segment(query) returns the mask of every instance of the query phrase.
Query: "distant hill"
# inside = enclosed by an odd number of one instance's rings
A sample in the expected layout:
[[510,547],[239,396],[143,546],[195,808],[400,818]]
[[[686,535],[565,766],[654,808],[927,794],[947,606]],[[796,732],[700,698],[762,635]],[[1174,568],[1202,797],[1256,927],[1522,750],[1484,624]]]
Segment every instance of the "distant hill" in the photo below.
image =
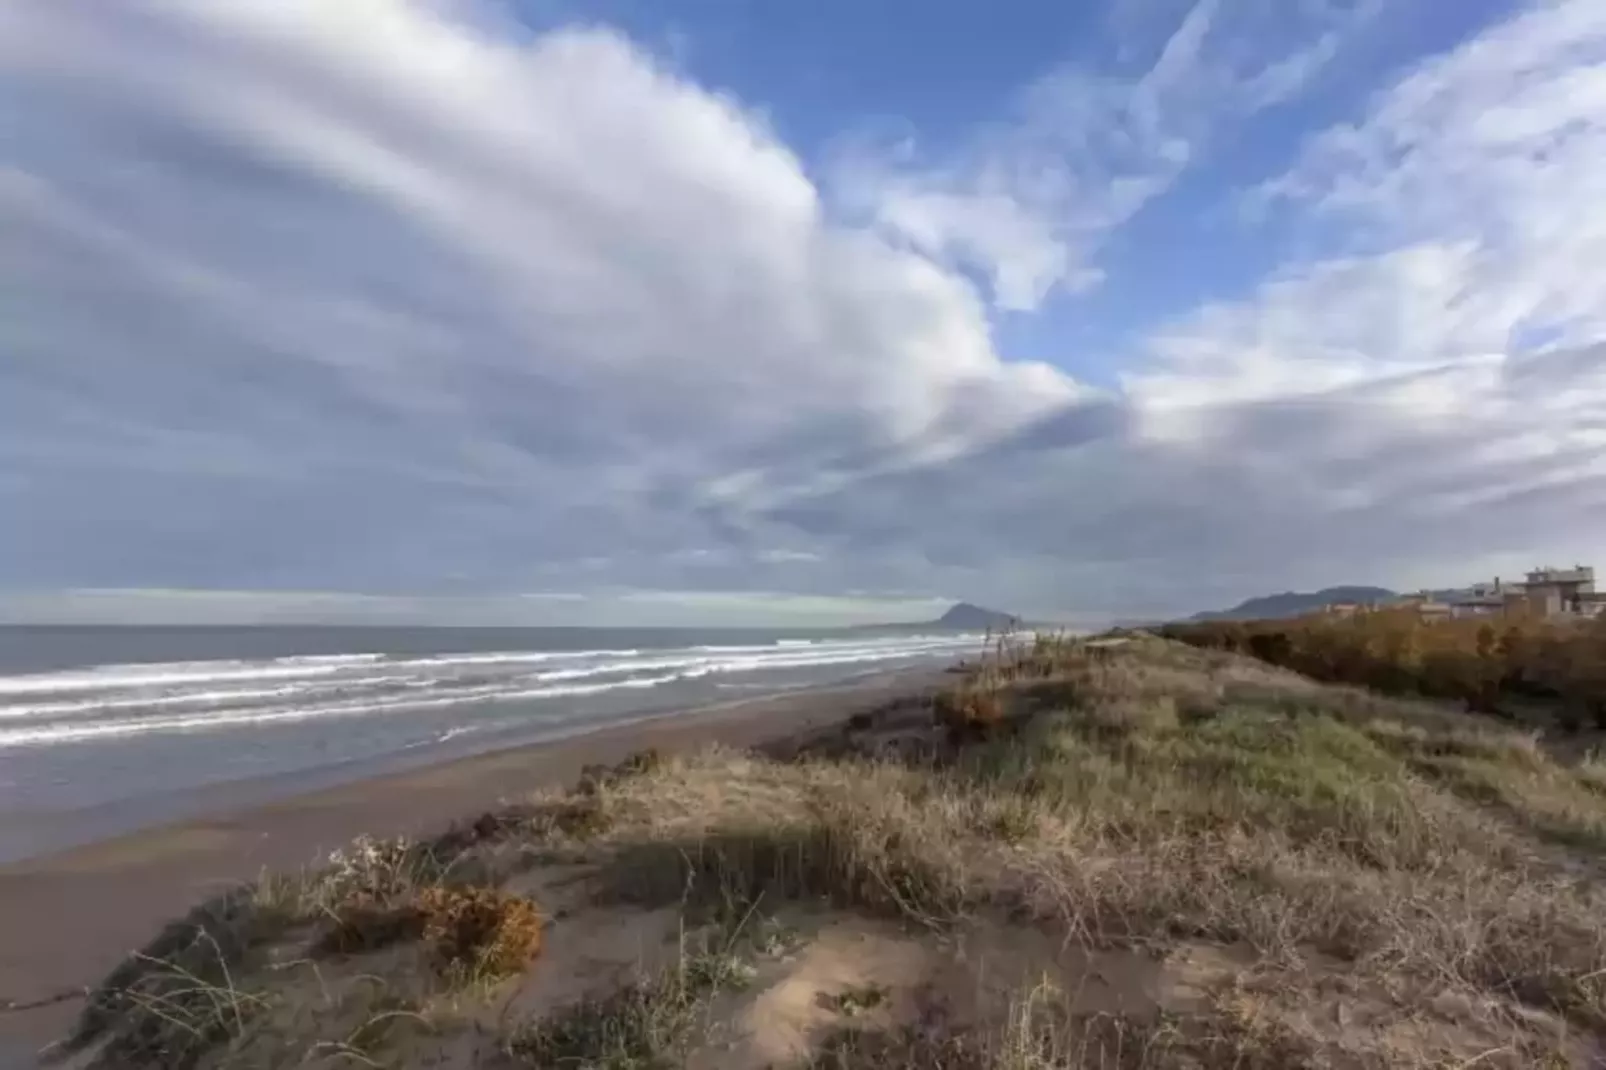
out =
[[996,631],[1011,627],[1024,627],[1024,622],[1019,618],[1010,614],[962,602],[953,606],[939,618],[931,621],[890,624],[874,624],[853,626],[850,631],[894,634],[936,630],[975,631]]
[[1274,619],[1298,616],[1332,604],[1387,602],[1400,597],[1397,593],[1384,588],[1365,586],[1338,586],[1311,592],[1291,592],[1251,598],[1228,610],[1203,612],[1194,615],[1191,619],[1200,621]]
[[935,625],[940,628],[969,631],[1006,628],[1021,625],[1021,619],[1013,615],[962,602],[953,606],[936,621]]

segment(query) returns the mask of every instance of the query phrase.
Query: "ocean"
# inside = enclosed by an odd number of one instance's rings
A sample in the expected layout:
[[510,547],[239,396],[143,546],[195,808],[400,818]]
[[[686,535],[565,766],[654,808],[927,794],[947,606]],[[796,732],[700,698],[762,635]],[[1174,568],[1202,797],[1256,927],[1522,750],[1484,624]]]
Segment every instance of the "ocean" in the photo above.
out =
[[868,674],[958,658],[979,648],[979,635],[765,632],[747,630],[350,627],[0,627],[0,862],[202,813],[223,798],[236,805],[401,768],[574,734],[663,712],[844,681]]

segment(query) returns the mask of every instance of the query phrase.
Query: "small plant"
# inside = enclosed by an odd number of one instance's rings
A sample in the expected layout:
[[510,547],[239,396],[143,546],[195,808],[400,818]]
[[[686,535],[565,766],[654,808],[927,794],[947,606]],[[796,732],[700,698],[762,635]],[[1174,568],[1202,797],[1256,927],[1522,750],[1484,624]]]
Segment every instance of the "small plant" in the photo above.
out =
[[680,963],[653,980],[634,983],[603,997],[586,997],[554,1016],[521,1024],[508,1041],[506,1051],[521,1065],[540,1068],[571,1067],[589,1070],[668,1070],[681,1064],[685,1052],[700,1033],[709,998],[722,990],[743,987],[752,980],[753,969],[725,952],[684,954]]
[[846,1017],[860,1017],[881,1007],[887,1002],[888,993],[884,987],[872,984],[855,986],[833,995],[821,993],[819,997],[820,1005]]
[[422,937],[432,947],[439,968],[447,975],[493,981],[519,972],[541,951],[543,920],[536,906],[530,900],[483,887],[461,888],[434,886],[422,890],[415,906],[422,920]]
[[424,918],[413,902],[394,903],[377,900],[365,893],[359,893],[332,911],[333,923],[315,944],[313,949],[320,954],[348,955],[376,951],[395,944],[416,939],[422,935]]
[[625,777],[646,774],[660,769],[666,762],[664,754],[657,747],[649,747],[631,754],[614,768],[615,777]]
[[760,922],[753,937],[754,948],[761,954],[773,958],[782,958],[794,952],[805,942],[805,938],[799,930],[773,918],[767,918]]
[[321,954],[356,954],[374,951],[400,942],[422,940],[431,946],[437,968],[446,976],[458,979],[496,980],[520,971],[541,949],[543,919],[535,905],[526,899],[481,886],[460,887],[431,884],[401,898],[381,901],[364,890],[334,910],[334,923],[314,947]]
[[412,873],[416,860],[412,846],[407,839],[377,840],[364,834],[328,856],[329,865],[320,883],[323,891],[329,900],[337,901],[358,898],[376,901],[386,900],[412,886]]
[[210,1047],[241,1036],[264,1005],[264,998],[240,985],[254,947],[275,935],[276,923],[258,911],[249,890],[236,890],[198,905],[184,918],[169,925],[142,950],[132,953],[89,997],[74,1031],[63,1047],[70,1053],[104,1040],[98,1055],[88,1065],[103,1068],[153,1066],[184,1069],[196,1065]]
[[993,836],[1005,843],[1018,844],[1027,841],[1038,827],[1038,812],[1028,799],[1022,798],[1007,799],[992,812],[986,828]]
[[594,792],[584,792],[571,800],[565,800],[555,805],[542,815],[553,829],[572,839],[585,840],[600,835],[608,830],[611,820],[602,798]]
[[1003,704],[995,693],[970,686],[965,686],[955,690],[941,693],[934,699],[934,711],[937,723],[947,730],[951,741],[962,742],[987,738],[1004,720]]
[[650,773],[663,767],[667,757],[657,748],[651,747],[634,752],[617,764],[611,767],[601,763],[594,763],[583,766],[577,786],[577,792],[583,795],[595,795],[625,779]]
[[683,968],[686,972],[685,983],[688,988],[695,991],[738,990],[745,988],[753,981],[757,973],[753,966],[730,952],[711,952],[686,961]]

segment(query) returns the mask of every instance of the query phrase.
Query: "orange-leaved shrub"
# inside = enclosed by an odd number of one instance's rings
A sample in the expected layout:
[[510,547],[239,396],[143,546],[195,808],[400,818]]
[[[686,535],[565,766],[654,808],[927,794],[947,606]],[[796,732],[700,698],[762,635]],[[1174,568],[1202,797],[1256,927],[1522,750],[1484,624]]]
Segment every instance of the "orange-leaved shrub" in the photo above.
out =
[[1566,621],[1521,614],[1434,620],[1406,607],[1361,611],[1349,615],[1317,614],[1285,620],[1196,622],[1166,626],[1161,634],[1196,646],[1246,654],[1319,680],[1363,686],[1387,692],[1462,701],[1478,712],[1500,713],[1505,703],[1541,702],[1559,710],[1564,727],[1606,727],[1606,620]]

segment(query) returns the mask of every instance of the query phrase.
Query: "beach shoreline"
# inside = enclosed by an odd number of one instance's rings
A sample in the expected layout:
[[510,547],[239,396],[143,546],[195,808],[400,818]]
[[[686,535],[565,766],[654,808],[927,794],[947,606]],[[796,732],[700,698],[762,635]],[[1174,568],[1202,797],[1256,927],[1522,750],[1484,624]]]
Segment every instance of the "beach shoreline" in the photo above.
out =
[[[0,865],[0,1001],[24,1005],[95,985],[122,957],[205,897],[262,872],[305,866],[360,835],[415,836],[435,832],[526,792],[573,783],[588,763],[612,764],[645,747],[677,752],[717,744],[740,748],[774,743],[840,721],[903,696],[936,690],[947,669],[925,666],[867,676],[852,681],[660,713],[626,724],[375,775],[261,802],[219,806],[213,816],[186,819]],[[59,1036],[76,1014],[82,998],[65,998],[36,1009],[0,1013],[0,1069],[13,1065],[18,1052],[35,1050]]]
[[458,743],[443,742],[336,761],[327,765],[176,788],[159,794],[115,800],[67,810],[13,810],[0,814],[0,875],[14,865],[198,819],[203,815],[239,812],[356,784],[510,752],[547,747],[601,732],[634,730],[666,718],[707,717],[725,710],[744,710],[758,704],[770,704],[791,695],[812,695],[822,691],[853,690],[863,681],[932,671],[928,665],[914,669],[882,670],[847,679],[753,693],[704,703],[656,705],[591,724],[570,722],[554,728],[535,721],[528,730],[494,737],[467,735]]

